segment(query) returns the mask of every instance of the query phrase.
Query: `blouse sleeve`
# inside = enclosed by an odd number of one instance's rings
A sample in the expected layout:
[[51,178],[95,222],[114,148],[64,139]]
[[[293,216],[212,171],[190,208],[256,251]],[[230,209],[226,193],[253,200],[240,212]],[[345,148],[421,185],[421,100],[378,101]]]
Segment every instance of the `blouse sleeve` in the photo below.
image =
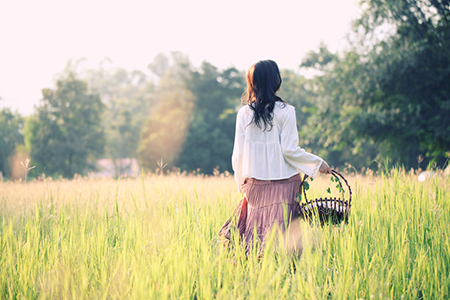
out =
[[242,110],[240,110],[237,115],[236,124],[234,145],[232,157],[232,165],[234,173],[234,176],[238,186],[238,190],[242,193],[242,189],[241,189],[244,179],[242,176],[242,169],[243,151],[245,139],[245,130],[242,118]]
[[282,126],[281,133],[281,145],[284,157],[286,161],[298,170],[303,173],[313,178],[316,176],[323,161],[321,158],[313,154],[306,152],[305,150],[298,146],[299,141],[298,136],[295,113],[295,108],[290,109],[285,121]]

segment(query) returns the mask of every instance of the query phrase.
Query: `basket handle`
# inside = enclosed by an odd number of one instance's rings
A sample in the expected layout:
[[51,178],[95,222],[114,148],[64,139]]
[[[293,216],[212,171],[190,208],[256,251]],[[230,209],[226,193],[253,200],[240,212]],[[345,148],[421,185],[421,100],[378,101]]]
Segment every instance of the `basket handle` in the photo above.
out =
[[[351,206],[352,194],[351,188],[348,182],[344,177],[343,175],[342,175],[338,172],[334,170],[331,171],[331,173],[336,177],[334,178],[338,178],[338,181],[342,188],[342,185],[338,177],[336,176],[339,176],[345,183],[349,192],[349,203],[348,201],[349,207]],[[343,197],[344,199],[344,196]]]
[[[352,192],[347,180],[338,172],[334,170],[331,170],[331,175],[338,179],[338,182],[342,189],[343,190],[341,182],[339,178],[340,177],[345,183],[349,192],[349,201],[348,203],[350,208],[352,196]],[[304,184],[304,183],[308,177],[309,176],[305,174],[301,183],[299,193],[302,194],[302,192],[307,203],[308,201],[306,194],[306,190]],[[342,193],[343,200],[345,200],[344,195],[344,190]]]

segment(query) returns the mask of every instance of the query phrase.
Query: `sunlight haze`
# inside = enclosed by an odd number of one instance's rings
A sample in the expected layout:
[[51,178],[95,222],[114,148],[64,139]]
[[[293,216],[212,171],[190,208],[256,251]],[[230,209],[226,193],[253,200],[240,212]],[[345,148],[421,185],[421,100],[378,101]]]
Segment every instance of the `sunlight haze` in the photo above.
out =
[[87,58],[88,67],[95,67],[105,57],[112,59],[115,67],[145,70],[157,53],[179,51],[188,56],[194,65],[198,66],[205,60],[220,68],[234,66],[243,71],[257,60],[270,58],[278,62],[279,67],[297,70],[302,58],[307,51],[315,49],[322,40],[334,51],[345,48],[345,35],[350,29],[350,21],[356,17],[358,11],[353,0],[282,1],[230,1],[224,2],[200,0],[188,1],[66,1],[44,0],[40,1],[5,1],[1,4],[0,33],[1,50],[0,61],[0,107],[10,107],[25,115],[30,115],[41,97],[41,88],[54,88],[54,75],[64,68],[69,59]]

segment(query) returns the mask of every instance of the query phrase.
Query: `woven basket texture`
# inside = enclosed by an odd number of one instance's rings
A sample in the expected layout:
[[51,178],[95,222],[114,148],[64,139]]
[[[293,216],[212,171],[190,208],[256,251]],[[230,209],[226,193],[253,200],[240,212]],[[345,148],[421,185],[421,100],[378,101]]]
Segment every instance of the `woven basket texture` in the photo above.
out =
[[[300,186],[299,195],[304,195],[304,201],[298,201],[300,208],[300,212],[299,217],[312,222],[318,219],[321,225],[330,224],[338,224],[342,222],[347,222],[350,214],[351,207],[352,193],[351,188],[346,179],[338,172],[332,169],[331,173],[335,180],[339,185],[342,192],[342,198],[318,198],[311,200],[307,199],[305,183],[308,176],[305,175]],[[345,201],[345,191],[342,185],[341,180],[345,182],[349,195],[349,199]]]

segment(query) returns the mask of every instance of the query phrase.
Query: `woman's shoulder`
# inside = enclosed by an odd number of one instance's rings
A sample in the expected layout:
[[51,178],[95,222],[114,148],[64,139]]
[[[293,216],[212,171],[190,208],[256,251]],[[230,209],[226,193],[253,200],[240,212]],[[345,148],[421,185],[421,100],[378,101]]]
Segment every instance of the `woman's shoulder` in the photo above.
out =
[[238,113],[238,114],[244,112],[247,108],[248,110],[248,105],[241,105],[241,106],[236,108],[236,109]]
[[251,116],[252,112],[248,105],[243,105],[243,106],[237,109],[237,120],[242,120],[246,118],[247,116]]
[[239,116],[242,116],[244,114],[249,110],[248,105],[244,105],[239,108],[236,108],[237,112],[238,117]]
[[276,102],[275,103],[274,110],[275,110],[280,114],[289,114],[290,112],[295,111],[295,107],[286,102],[278,101]]

